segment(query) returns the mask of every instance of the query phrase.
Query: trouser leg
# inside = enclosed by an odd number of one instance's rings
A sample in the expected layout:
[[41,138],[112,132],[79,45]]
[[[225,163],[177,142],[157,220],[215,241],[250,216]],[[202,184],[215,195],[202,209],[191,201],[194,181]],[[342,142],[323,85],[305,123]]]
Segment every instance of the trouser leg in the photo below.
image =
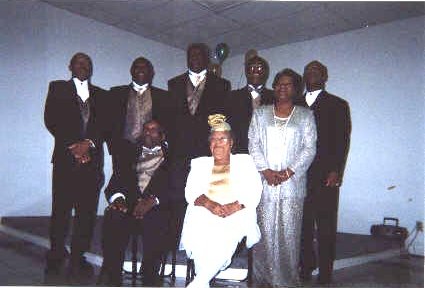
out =
[[308,280],[311,276],[311,272],[315,269],[315,256],[313,243],[314,239],[314,213],[312,199],[307,197],[304,202],[303,215],[302,229],[300,254],[301,277]]
[[336,244],[337,223],[338,203],[338,192],[331,189],[325,198],[327,198],[326,204],[317,209],[317,214],[316,218],[318,230],[319,258],[319,277],[323,282],[327,282],[331,281],[332,272],[333,268],[333,261],[335,260]]
[[72,251],[72,256],[77,258],[82,256],[86,252],[90,249],[90,246],[93,234],[95,224],[96,220],[98,203],[99,197],[99,191],[96,186],[91,189],[81,189],[78,194],[78,198],[76,202],[75,209],[75,215],[73,225],[73,232],[71,249]]
[[73,200],[69,188],[69,177],[73,175],[66,175],[68,171],[62,171],[62,169],[56,167],[53,169],[52,190],[52,211],[50,221],[49,233],[51,249],[48,253],[48,259],[63,260],[64,255],[66,237],[68,233],[70,220],[73,206]]
[[111,209],[106,209],[104,215],[102,227],[102,245],[103,259],[101,275],[103,283],[100,284],[108,284],[116,286],[121,285],[122,266],[123,266],[125,256],[125,252],[128,244],[130,232],[130,222],[132,219],[127,214]]
[[159,274],[161,258],[168,249],[168,221],[169,221],[168,206],[160,206],[154,208],[146,214],[143,220],[142,238],[143,246],[142,274],[143,278],[143,284],[146,286],[159,286]]

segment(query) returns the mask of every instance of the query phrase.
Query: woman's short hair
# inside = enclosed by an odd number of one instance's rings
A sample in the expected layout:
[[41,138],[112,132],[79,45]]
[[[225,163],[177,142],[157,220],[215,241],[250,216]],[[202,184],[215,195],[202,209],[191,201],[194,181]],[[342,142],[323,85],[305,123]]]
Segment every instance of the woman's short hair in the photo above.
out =
[[302,76],[293,70],[289,68],[285,68],[276,74],[272,84],[273,89],[275,88],[280,78],[284,76],[290,77],[292,80],[296,93],[295,97],[299,97],[302,94],[303,90],[303,85]]

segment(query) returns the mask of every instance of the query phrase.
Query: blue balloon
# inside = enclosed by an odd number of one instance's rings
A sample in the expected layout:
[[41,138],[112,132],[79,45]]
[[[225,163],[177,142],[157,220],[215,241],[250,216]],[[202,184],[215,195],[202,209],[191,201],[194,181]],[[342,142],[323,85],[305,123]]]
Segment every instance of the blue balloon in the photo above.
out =
[[227,44],[225,43],[220,43],[216,46],[215,53],[215,57],[219,62],[220,64],[226,59],[229,54],[229,48]]

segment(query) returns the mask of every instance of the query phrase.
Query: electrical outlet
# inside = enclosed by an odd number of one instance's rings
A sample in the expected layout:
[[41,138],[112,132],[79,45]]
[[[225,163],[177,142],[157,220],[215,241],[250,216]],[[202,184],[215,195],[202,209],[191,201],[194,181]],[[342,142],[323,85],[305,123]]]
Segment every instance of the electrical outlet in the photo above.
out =
[[416,230],[418,231],[422,231],[423,233],[423,222],[421,221],[416,221]]

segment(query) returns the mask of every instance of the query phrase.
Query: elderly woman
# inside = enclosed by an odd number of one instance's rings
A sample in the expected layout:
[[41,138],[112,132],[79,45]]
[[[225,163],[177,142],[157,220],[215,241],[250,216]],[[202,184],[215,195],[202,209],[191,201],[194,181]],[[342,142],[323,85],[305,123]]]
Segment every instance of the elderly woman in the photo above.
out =
[[231,150],[233,143],[230,125],[226,123],[224,115],[216,114],[210,116],[208,121],[211,128],[209,140],[212,157],[200,157],[192,160],[191,167],[186,186],[185,195],[188,205],[184,222],[181,240],[181,249],[185,249],[188,257],[194,260],[196,276],[188,287],[209,287],[209,281],[221,270],[225,269],[229,264],[239,242],[246,236],[248,248],[259,241],[260,235],[256,217],[256,209],[261,197],[262,185],[260,176],[251,157],[246,154],[231,155]]
[[306,172],[314,157],[316,150],[316,130],[314,117],[310,110],[293,104],[293,99],[301,93],[302,85],[302,77],[290,69],[284,69],[276,75],[273,84],[275,100],[273,105],[263,106],[255,110],[249,129],[249,151],[255,162],[257,169],[262,175],[264,188],[257,212],[262,239],[253,249],[253,282],[261,287],[282,287],[295,286],[299,284],[298,268],[303,206],[304,199],[306,192]]

